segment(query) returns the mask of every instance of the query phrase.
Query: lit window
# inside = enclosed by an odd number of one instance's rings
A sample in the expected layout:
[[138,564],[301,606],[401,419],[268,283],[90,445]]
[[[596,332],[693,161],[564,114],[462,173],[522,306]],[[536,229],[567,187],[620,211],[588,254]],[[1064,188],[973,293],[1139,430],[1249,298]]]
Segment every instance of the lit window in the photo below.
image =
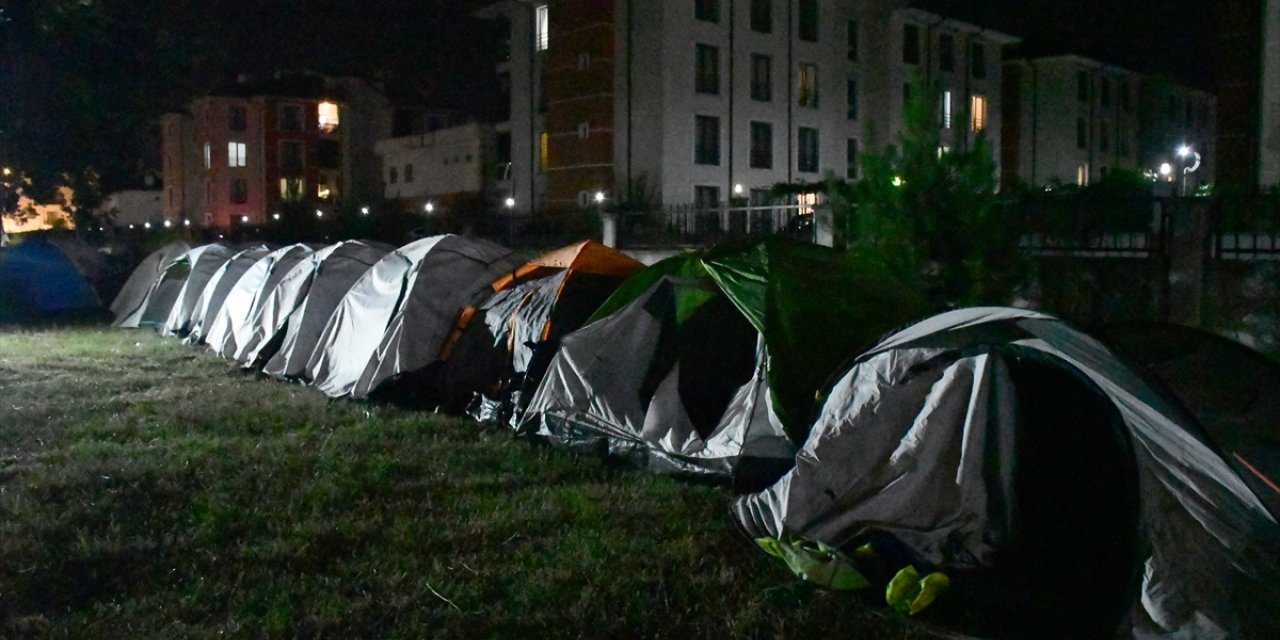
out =
[[246,167],[246,144],[237,142],[228,142],[228,162],[230,167]]
[[546,4],[538,6],[535,10],[535,29],[536,49],[539,51],[547,50],[549,45],[549,8]]
[[303,199],[305,188],[305,183],[303,178],[297,177],[292,178],[280,178],[280,196],[283,201],[299,201]]
[[1089,167],[1088,163],[1080,163],[1077,168],[1077,185],[1082,186],[1086,186],[1089,181]]
[[206,142],[203,147],[203,154],[204,166],[207,170],[211,168],[212,157],[211,148],[211,144]]
[[819,197],[817,193],[802,193],[797,196],[798,210],[798,215],[812,215],[815,207],[819,204]]
[[339,126],[340,122],[338,105],[333,102],[321,102],[318,106],[318,119],[319,129],[326,133],[332,132]]
[[818,77],[816,65],[809,63],[801,63],[799,70],[799,79],[798,102],[799,106],[818,107],[819,102],[818,83]]
[[545,170],[549,165],[549,136],[548,132],[544,131],[540,133],[539,150],[539,167]]
[[949,89],[942,92],[941,105],[941,122],[943,130],[952,128],[952,93]]
[[971,130],[975,132],[981,131],[986,127],[987,121],[987,101],[985,97],[980,95],[973,95],[971,101]]
[[339,181],[337,176],[333,174],[323,172],[319,174],[317,186],[317,195],[318,199],[327,201],[339,198]]

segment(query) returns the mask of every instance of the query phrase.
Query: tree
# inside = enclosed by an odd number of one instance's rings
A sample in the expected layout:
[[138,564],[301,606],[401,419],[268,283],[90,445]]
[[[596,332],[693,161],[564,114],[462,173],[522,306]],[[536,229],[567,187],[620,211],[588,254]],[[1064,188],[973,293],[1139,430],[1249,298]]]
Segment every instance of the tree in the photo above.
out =
[[942,150],[938,117],[937,88],[916,80],[905,110],[905,126],[896,146],[891,145],[882,153],[862,156],[862,179],[855,183],[828,179],[828,192],[849,249],[882,262],[902,281],[918,288],[934,306],[942,308],[980,304],[1007,304],[1029,276],[1030,263],[1018,249],[1020,227],[996,205],[996,169],[985,133],[979,132],[970,148]]

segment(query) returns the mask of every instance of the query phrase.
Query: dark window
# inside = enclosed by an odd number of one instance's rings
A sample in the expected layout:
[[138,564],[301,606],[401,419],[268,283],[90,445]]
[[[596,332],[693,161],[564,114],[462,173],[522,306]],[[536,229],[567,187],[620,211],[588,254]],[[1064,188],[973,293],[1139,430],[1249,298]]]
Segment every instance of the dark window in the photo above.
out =
[[982,79],[986,78],[986,69],[985,48],[981,42],[973,42],[970,47],[971,74],[974,79]]
[[1099,124],[1099,149],[1104,152],[1109,151],[1110,144],[1109,135],[1109,131],[1107,123],[1103,122]]
[[1083,102],[1089,100],[1089,80],[1087,72],[1083,71],[1077,71],[1077,100]]
[[846,178],[851,180],[858,179],[859,146],[857,139],[851,138],[847,140],[847,157]]
[[1078,118],[1076,128],[1076,141],[1077,147],[1082,149],[1087,148],[1087,126],[1084,118]]
[[413,164],[406,164],[404,167],[404,183],[410,183],[414,181]]
[[942,34],[939,38],[939,66],[942,71],[953,72],[955,67],[954,49],[955,43],[954,35],[948,34]]
[[510,132],[501,132],[497,134],[495,146],[496,161],[500,164],[510,163],[512,159],[512,154],[511,150],[512,142],[512,138]]
[[399,170],[397,166],[393,166],[389,168],[388,183],[391,184],[397,184],[399,179]]
[[858,58],[859,41],[858,30],[858,22],[855,20],[849,20],[847,26],[847,59],[855,62]]
[[771,100],[771,57],[764,55],[752,54],[752,70],[750,91],[752,100],[767,102]]
[[817,0],[800,0],[799,5],[799,14],[798,35],[800,40],[812,42],[818,41],[819,25],[819,13]]
[[696,89],[697,93],[714,94],[719,94],[718,55],[718,48],[702,44],[696,44]]
[[772,0],[752,0],[750,10],[750,26],[751,30],[761,33],[771,33],[772,29]]
[[710,116],[696,116],[695,121],[696,126],[695,137],[695,163],[705,165],[718,165],[720,161],[720,151],[719,118]]
[[714,22],[719,22],[720,9],[718,0],[695,0],[695,18],[699,20]]
[[920,59],[920,28],[916,25],[906,24],[903,29],[902,58],[903,62],[909,64],[918,64]]
[[230,199],[233,204],[243,204],[247,202],[248,198],[248,187],[247,180],[243,178],[232,179],[230,186]]
[[337,140],[327,139],[317,140],[315,158],[317,166],[328,169],[339,169],[341,166],[341,143]]
[[819,165],[819,148],[818,129],[800,127],[798,131],[798,171],[805,172],[817,172]]
[[304,122],[301,105],[285,104],[280,106],[280,118],[279,129],[283,131],[295,132],[302,131]]
[[751,136],[750,141],[751,145],[750,154],[750,167],[767,169],[772,167],[772,127],[770,123],[758,122],[752,122],[750,126]]
[[282,170],[289,173],[295,173],[301,171],[305,166],[305,148],[302,142],[298,141],[282,141],[280,144],[280,165]]
[[855,120],[859,118],[858,105],[858,90],[856,78],[850,77],[847,80],[847,118],[850,120]]
[[699,209],[714,209],[718,208],[720,203],[719,190],[717,187],[709,186],[695,186],[695,206]]
[[801,63],[799,69],[799,79],[798,102],[799,106],[817,108],[819,105],[819,94],[818,77],[816,65],[809,63]]
[[239,132],[247,129],[247,115],[246,108],[242,106],[231,106],[229,112],[229,126],[230,130]]
[[1105,78],[1100,78],[1099,83],[1099,98],[1101,105],[1105,107],[1111,105],[1111,84],[1109,79]]

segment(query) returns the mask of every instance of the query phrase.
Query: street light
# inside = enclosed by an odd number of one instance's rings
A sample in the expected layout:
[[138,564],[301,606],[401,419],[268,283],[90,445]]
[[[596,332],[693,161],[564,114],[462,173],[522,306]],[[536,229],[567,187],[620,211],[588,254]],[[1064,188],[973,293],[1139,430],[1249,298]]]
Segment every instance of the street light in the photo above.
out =
[[367,206],[363,206],[362,205],[361,210],[362,215],[369,215],[371,209]]
[[277,221],[281,219],[281,214],[277,212],[278,213],[273,213],[272,218]]
[[315,213],[317,218],[323,218],[323,211],[319,209],[317,209]]
[[512,197],[508,197],[505,201],[505,206],[509,209],[513,209],[516,204],[516,200]]
[[248,215],[242,215],[241,220],[242,224],[247,224],[251,221]]
[[164,222],[164,226],[165,228],[169,228],[172,226],[172,222],[170,220],[166,219]]
[[[1180,195],[1186,196],[1188,175],[1198,169],[1201,163],[1201,155],[1189,146],[1189,145],[1183,144],[1178,147],[1176,152],[1179,158],[1183,160],[1184,166],[1182,170],[1182,178],[1180,191]],[[1190,165],[1186,164],[1188,157],[1193,158]]]
[[603,191],[599,191],[595,193],[594,199],[597,204],[601,204],[605,201],[606,197]]
[[424,212],[429,214],[433,212],[435,208],[433,203],[429,202],[424,204]]

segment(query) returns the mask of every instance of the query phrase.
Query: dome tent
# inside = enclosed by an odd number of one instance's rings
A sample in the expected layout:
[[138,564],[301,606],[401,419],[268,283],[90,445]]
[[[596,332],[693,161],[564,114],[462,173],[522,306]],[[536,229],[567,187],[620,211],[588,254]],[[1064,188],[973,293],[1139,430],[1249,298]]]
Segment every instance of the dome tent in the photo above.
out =
[[[331,251],[323,250],[312,255],[313,272],[309,275],[305,295],[287,318],[279,347],[263,367],[263,372],[278,379],[294,379],[305,378],[307,362],[315,349],[330,317],[351,287],[378,261],[394,249],[383,243],[364,241],[347,241],[330,246]],[[260,360],[266,357],[268,347],[264,347],[256,359]],[[264,344],[271,344],[264,337]],[[245,365],[252,364],[242,359]]]
[[5,249],[0,266],[0,301],[4,301],[12,320],[22,321],[60,319],[95,316],[103,309],[93,285],[93,270],[101,268],[101,259],[91,249],[79,242],[59,240],[46,237],[33,237]]
[[942,313],[894,334],[858,358],[833,387],[792,471],[766,490],[737,499],[731,512],[751,538],[818,543],[847,554],[865,542],[899,559],[998,587],[989,621],[1011,624],[1016,637],[1266,637],[1280,628],[1280,610],[1275,609],[1280,573],[1280,529],[1257,497],[1217,451],[1193,419],[1092,338],[1049,316],[1015,309],[979,308]]
[[[234,255],[232,249],[224,245],[215,243],[198,247],[185,254],[183,260],[187,273],[182,285],[160,326],[160,332],[165,335],[185,336],[194,323],[204,289],[213,277],[220,272],[223,266]],[[151,314],[151,306],[144,315],[144,319]],[[175,278],[182,271],[179,267],[179,271],[174,273]],[[169,278],[168,272],[164,278]]]
[[193,315],[190,330],[184,340],[187,344],[197,345],[205,343],[206,334],[213,329],[215,320],[231,291],[245,274],[260,260],[270,253],[271,249],[260,245],[242,250],[235,254],[212,276],[202,292]]
[[534,352],[553,354],[565,334],[580,327],[628,275],[645,266],[624,254],[594,241],[584,241],[547,253],[503,276],[490,286],[494,292],[467,317],[465,328],[455,332],[445,347],[438,373],[425,385],[435,391],[439,402],[454,409],[461,409],[478,396],[475,411],[491,416],[512,414],[510,393],[523,387],[530,393],[540,379],[549,358],[536,356]]
[[248,339],[253,310],[261,293],[271,287],[296,264],[312,252],[305,244],[294,244],[272,251],[253,264],[239,279],[229,292],[211,327],[204,339],[216,353],[228,359],[234,355],[240,342]]
[[745,486],[772,480],[790,465],[794,442],[803,441],[814,395],[843,361],[907,315],[918,313],[918,301],[885,273],[826,248],[773,238],[745,247],[729,247],[703,255],[690,254],[667,259],[632,275],[583,328],[565,337],[522,420],[521,428],[577,449],[602,449],[657,471],[729,479]]
[[136,328],[140,326],[143,315],[151,298],[155,293],[162,276],[169,265],[191,249],[187,243],[179,241],[169,243],[145,257],[133,271],[110,306],[110,310],[114,316],[113,327]]
[[421,369],[436,360],[461,311],[496,278],[516,265],[509,250],[492,243],[449,234],[421,239],[391,252],[366,272],[345,295],[328,322],[306,369],[315,386],[331,397],[350,396],[363,399],[381,383],[394,376]]

